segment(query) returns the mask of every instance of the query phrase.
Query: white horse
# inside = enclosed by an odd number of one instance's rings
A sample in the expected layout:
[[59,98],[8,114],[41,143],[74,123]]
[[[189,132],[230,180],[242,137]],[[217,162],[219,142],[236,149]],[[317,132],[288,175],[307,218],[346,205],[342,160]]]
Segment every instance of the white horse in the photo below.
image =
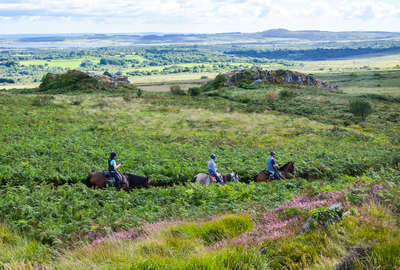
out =
[[[191,181],[192,183],[197,182],[203,185],[208,185],[214,182],[216,182],[216,180],[208,174],[202,173],[198,173]],[[235,172],[230,172],[232,173],[222,174],[218,174],[220,178],[224,181],[224,183],[232,181],[235,182],[239,182],[239,177],[237,173]]]

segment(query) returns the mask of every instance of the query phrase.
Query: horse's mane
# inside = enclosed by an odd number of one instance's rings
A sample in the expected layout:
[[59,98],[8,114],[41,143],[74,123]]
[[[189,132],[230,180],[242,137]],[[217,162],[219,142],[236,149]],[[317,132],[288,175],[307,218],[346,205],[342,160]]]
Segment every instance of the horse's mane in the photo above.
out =
[[292,161],[290,161],[288,162],[279,168],[280,170],[284,170],[287,166],[290,166],[288,165],[295,163]]

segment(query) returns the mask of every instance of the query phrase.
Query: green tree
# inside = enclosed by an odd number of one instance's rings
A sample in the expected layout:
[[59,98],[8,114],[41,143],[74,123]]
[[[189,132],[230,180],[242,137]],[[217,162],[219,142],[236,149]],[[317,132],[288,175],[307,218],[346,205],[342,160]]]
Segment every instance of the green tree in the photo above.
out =
[[367,101],[362,99],[353,99],[349,104],[349,110],[353,115],[361,117],[362,121],[365,121],[367,117],[371,112],[372,114],[372,108],[371,104]]
[[201,88],[199,87],[192,87],[188,89],[188,92],[190,96],[196,96],[200,95],[201,91]]

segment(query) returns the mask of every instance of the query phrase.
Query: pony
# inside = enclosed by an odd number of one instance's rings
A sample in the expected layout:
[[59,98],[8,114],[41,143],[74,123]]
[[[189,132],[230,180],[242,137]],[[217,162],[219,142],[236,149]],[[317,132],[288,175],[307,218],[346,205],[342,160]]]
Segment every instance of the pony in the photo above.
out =
[[[119,173],[121,180],[121,186],[123,190],[128,191],[133,188],[144,187],[149,189],[149,181],[148,177],[144,177],[131,174],[127,173]],[[108,171],[101,172],[96,172],[89,174],[84,183],[90,188],[92,187],[102,189],[108,186],[113,186],[114,180],[108,173]]]
[[[216,181],[214,177],[210,177],[210,175],[208,174],[202,173],[198,173],[191,181],[192,183],[197,182],[203,185],[208,185]],[[235,172],[230,172],[232,173],[223,174],[219,174],[220,178],[224,181],[224,183],[232,181],[235,182],[239,182],[239,177],[237,173]]]
[[[278,169],[278,170],[281,175],[283,179],[286,179],[289,173],[293,175],[295,175],[295,162],[293,161],[291,161],[287,163],[279,168]],[[254,178],[254,180],[257,182],[263,182],[270,181],[274,180],[274,179],[273,175],[268,174],[265,170],[261,170]]]

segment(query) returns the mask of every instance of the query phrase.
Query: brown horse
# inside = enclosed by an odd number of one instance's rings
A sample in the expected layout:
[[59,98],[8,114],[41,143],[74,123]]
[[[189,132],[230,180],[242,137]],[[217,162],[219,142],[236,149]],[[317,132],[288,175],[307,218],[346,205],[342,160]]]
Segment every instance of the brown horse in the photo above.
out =
[[[282,166],[278,169],[282,177],[282,179],[286,179],[289,173],[293,175],[295,174],[295,162],[293,161],[291,161]],[[263,182],[270,181],[274,180],[274,177],[269,174],[264,170],[261,170],[254,178],[254,180],[257,182]]]
[[[85,184],[89,187],[98,188],[102,189],[107,187],[108,185],[108,181],[113,181],[112,177],[108,175],[106,177],[105,172],[107,173],[107,171],[102,171],[104,172],[99,172],[91,173],[87,178],[85,182]],[[121,186],[123,190],[127,191],[130,189],[129,184],[129,182],[125,174],[119,173],[118,173],[120,177],[121,181]]]

